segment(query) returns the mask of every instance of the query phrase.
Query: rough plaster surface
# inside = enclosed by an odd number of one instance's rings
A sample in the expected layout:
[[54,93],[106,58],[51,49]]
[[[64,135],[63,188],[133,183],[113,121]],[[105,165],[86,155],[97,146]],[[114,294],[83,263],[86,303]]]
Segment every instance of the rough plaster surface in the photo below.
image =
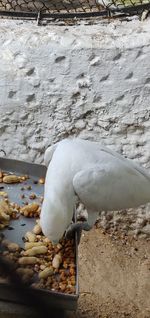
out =
[[[52,25],[41,27],[31,22],[0,21],[0,105],[1,109],[0,124],[0,148],[4,149],[9,157],[36,162],[42,162],[44,150],[46,146],[67,136],[73,135],[100,141],[128,157],[136,160],[150,169],[150,73],[149,69],[150,53],[150,20],[142,22],[135,20],[128,22],[115,21],[111,23],[102,23],[95,25],[62,26]],[[149,208],[128,213],[134,219],[130,229],[145,229],[144,235],[150,232],[150,215]],[[119,214],[113,214],[112,220],[107,220],[106,214],[102,214],[101,221],[102,225],[106,226],[112,222],[119,222]]]

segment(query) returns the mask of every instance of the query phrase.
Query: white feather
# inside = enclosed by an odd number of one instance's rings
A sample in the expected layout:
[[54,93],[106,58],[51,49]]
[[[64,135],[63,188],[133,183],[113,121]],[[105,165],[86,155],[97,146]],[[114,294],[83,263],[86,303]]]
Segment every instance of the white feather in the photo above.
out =
[[55,151],[58,144],[59,143],[57,143],[53,145],[48,147],[45,152],[44,157],[44,164],[48,167],[49,164],[52,158],[54,151]]
[[97,215],[96,211],[109,210],[114,210],[135,207],[150,202],[150,176],[146,169],[142,168],[134,162],[123,157],[117,153],[103,146],[96,142],[78,139],[65,139],[58,143],[52,156],[50,155],[50,161],[47,172],[45,185],[44,200],[41,213],[41,224],[44,234],[53,241],[57,241],[60,239],[72,220],[75,203],[75,194],[77,194],[80,201],[84,204],[88,211],[91,225],[94,223]]

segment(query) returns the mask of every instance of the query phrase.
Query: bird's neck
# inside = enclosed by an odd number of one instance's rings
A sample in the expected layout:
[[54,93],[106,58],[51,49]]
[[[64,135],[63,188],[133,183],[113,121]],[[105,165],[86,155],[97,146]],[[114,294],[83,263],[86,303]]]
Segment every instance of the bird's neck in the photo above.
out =
[[56,182],[55,184],[55,182],[46,189],[47,190],[45,194],[45,199],[48,198],[48,200],[50,203],[54,203],[54,201],[59,208],[60,212],[61,215],[63,213],[65,218],[65,214],[66,215],[72,219],[74,207],[75,205],[75,199],[76,201],[74,190],[72,184],[67,182],[64,180],[65,181]]

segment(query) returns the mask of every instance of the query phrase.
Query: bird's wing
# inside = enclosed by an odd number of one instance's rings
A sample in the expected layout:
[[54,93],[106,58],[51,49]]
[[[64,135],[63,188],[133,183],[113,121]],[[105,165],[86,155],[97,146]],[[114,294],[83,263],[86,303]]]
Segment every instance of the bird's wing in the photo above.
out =
[[78,172],[74,177],[73,182],[74,191],[78,196],[81,201],[86,207],[86,208],[94,211],[107,210],[119,210],[132,207],[135,207],[150,201],[150,181],[142,174],[132,167],[125,166],[119,159],[117,163],[110,163],[98,166],[98,165],[92,167]]
[[129,167],[133,167],[136,171],[142,174],[150,181],[150,175],[148,171],[144,168],[139,165],[134,161],[123,157],[123,156],[116,152],[104,146],[100,145],[100,150],[104,152],[109,154],[115,158],[119,159],[119,160],[127,166]]
[[47,148],[44,155],[44,164],[48,167],[49,164],[51,160],[56,149],[58,145],[58,143],[55,144]]

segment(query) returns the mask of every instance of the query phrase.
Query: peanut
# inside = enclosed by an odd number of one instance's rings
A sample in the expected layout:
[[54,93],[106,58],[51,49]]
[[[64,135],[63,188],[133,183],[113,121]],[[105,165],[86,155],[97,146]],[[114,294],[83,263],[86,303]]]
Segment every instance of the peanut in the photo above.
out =
[[29,177],[28,175],[27,175],[22,176],[20,177],[21,181],[25,181],[30,178]]
[[18,244],[16,243],[9,243],[7,246],[7,247],[10,252],[14,252],[19,250],[20,248]]
[[11,220],[10,219],[10,216],[5,213],[6,212],[0,211],[0,220],[4,221],[2,220],[7,221]]
[[47,243],[45,244],[50,244],[51,246],[51,242],[46,236],[43,240],[43,242]]
[[22,265],[26,265],[37,264],[38,262],[38,258],[33,256],[34,257],[20,257],[18,261],[19,264]]
[[15,175],[7,175],[3,177],[3,182],[9,184],[15,183],[19,183],[20,181],[20,177]]
[[36,197],[37,196],[33,193],[28,197],[32,200],[34,200]]
[[60,254],[56,254],[54,257],[52,262],[52,266],[56,269],[58,269],[59,268],[62,261],[62,258]]
[[37,215],[40,215],[41,211],[41,207],[39,205],[39,207],[36,212],[37,212]]
[[3,239],[2,241],[2,245],[5,247],[7,247],[11,242],[8,240],[7,239]]
[[40,268],[42,271],[46,268],[46,265],[42,264],[41,263]]
[[43,245],[43,242],[26,242],[24,246],[25,250],[31,249],[33,247],[39,246]]
[[43,178],[41,178],[37,181],[41,184],[44,184],[45,183],[45,179]]
[[46,254],[47,252],[47,247],[45,246],[36,246],[38,247],[34,247],[25,251],[24,254],[24,255],[29,256],[34,256],[40,254]]
[[27,216],[31,213],[33,213],[33,214],[38,210],[39,206],[40,205],[35,202],[27,205],[26,205],[20,209],[20,213],[26,216]]
[[11,205],[7,202],[5,200],[1,200],[0,203],[0,214],[4,212],[5,213],[9,215],[11,215],[14,211],[13,207],[11,207]]
[[31,232],[27,232],[25,235],[25,239],[29,241],[30,242],[35,242],[36,240],[36,235],[35,234]]
[[42,230],[39,224],[36,224],[33,229],[33,233],[36,234],[40,234]]
[[71,285],[75,286],[75,276],[71,276],[70,279]]
[[9,197],[8,196],[8,194],[6,192],[2,191],[0,191],[0,196],[4,197],[5,198]]
[[41,279],[45,279],[52,275],[53,273],[53,268],[51,267],[46,267],[43,271],[39,272],[39,278]]
[[71,267],[69,270],[69,272],[71,276],[74,275],[75,275],[75,269]]

